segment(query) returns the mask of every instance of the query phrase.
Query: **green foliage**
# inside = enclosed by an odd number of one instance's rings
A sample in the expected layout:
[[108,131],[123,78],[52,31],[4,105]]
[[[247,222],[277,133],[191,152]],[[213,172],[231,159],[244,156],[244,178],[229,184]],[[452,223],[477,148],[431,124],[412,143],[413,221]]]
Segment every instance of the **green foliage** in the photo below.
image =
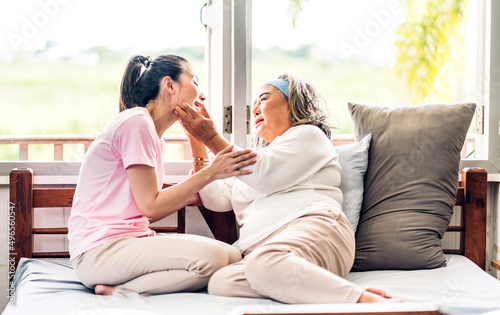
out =
[[450,78],[464,77],[464,42],[463,33],[465,0],[427,0],[425,1],[406,1],[407,13],[407,20],[399,26],[395,43],[397,51],[395,70],[398,76],[404,80],[412,95],[412,99],[414,103],[433,102],[450,102],[453,97],[453,90],[457,88],[448,84]]
[[295,28],[296,22],[301,11],[302,11],[303,7],[309,0],[290,0],[289,6],[287,12],[290,16],[292,18],[292,22],[293,28]]
[[[406,6],[406,21],[399,26],[395,43],[396,51],[396,63],[395,70],[397,77],[405,82],[414,103],[437,102],[451,102],[454,98],[458,91],[463,92],[463,86],[456,85],[456,78],[465,77],[465,41],[464,37],[465,13],[464,9],[468,0],[401,0]],[[288,11],[294,27],[296,21],[304,6],[310,0],[290,0]]]
[[[284,50],[276,47],[261,51],[254,48],[252,52],[252,97],[255,97],[262,84],[284,72],[292,73],[305,79],[315,86],[324,98],[329,109],[332,125],[340,129],[335,130],[335,134],[352,134],[353,128],[347,106],[347,102],[355,102],[386,106],[395,106],[399,104],[409,102],[404,97],[394,92],[392,74],[388,68],[375,66],[371,64],[354,62],[349,63],[329,57],[328,53],[313,45],[308,45],[292,50]],[[304,56],[303,51],[309,52]]]

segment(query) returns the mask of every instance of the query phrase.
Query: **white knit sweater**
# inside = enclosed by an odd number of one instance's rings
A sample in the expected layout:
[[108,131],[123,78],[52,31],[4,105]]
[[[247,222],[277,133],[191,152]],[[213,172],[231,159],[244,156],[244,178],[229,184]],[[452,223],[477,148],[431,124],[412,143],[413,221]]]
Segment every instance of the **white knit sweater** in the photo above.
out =
[[214,211],[228,211],[233,209],[240,227],[240,235],[237,245],[241,252],[260,241],[285,224],[311,211],[322,209],[331,209],[341,214],[342,194],[339,188],[340,182],[340,168],[335,150],[330,141],[320,129],[311,125],[301,125],[290,128],[283,135],[278,137],[268,146],[258,151],[257,163],[246,168],[253,170],[252,174],[213,182],[200,191],[200,195],[205,207]]

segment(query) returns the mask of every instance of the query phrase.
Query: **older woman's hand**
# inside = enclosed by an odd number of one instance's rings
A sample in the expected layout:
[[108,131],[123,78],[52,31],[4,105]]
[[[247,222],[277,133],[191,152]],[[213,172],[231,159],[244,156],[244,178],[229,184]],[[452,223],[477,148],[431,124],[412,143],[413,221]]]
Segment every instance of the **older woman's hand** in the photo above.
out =
[[195,138],[205,144],[210,140],[215,137],[218,133],[215,125],[210,116],[208,112],[202,103],[196,103],[197,109],[193,108],[193,106],[185,102],[181,106],[176,106],[174,112],[177,116],[185,131],[186,131]]

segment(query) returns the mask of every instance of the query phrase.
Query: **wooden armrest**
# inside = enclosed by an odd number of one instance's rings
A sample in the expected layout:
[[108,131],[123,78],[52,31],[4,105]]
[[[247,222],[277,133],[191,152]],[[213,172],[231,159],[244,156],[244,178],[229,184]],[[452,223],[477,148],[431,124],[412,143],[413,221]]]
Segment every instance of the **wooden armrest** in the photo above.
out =
[[476,168],[467,168],[462,171],[462,185],[465,189],[464,196],[463,217],[464,233],[462,243],[464,250],[464,255],[478,265],[481,269],[485,270],[486,264],[486,211],[487,189],[487,174],[484,169]]

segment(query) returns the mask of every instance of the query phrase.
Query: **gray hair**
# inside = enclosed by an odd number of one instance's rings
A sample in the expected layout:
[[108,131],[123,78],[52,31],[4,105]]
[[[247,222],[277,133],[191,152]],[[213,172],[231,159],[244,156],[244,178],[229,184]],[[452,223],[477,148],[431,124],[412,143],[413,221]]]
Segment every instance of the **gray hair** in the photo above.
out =
[[[328,123],[328,112],[326,108],[326,102],[314,86],[296,76],[286,73],[279,75],[278,79],[283,79],[289,82],[288,93],[288,104],[290,111],[290,119],[293,126],[307,124],[316,126],[322,130],[329,139],[331,138],[331,127]],[[254,144],[256,148],[266,147],[268,143],[259,137],[256,137]],[[283,97],[287,98],[284,94]]]
[[289,83],[289,93],[288,102],[291,114],[291,121],[293,126],[304,124],[308,124],[316,126],[322,130],[329,139],[331,138],[331,128],[327,121],[328,119],[328,112],[326,109],[326,103],[316,88],[307,82],[295,76],[284,73],[277,78],[287,80]]

